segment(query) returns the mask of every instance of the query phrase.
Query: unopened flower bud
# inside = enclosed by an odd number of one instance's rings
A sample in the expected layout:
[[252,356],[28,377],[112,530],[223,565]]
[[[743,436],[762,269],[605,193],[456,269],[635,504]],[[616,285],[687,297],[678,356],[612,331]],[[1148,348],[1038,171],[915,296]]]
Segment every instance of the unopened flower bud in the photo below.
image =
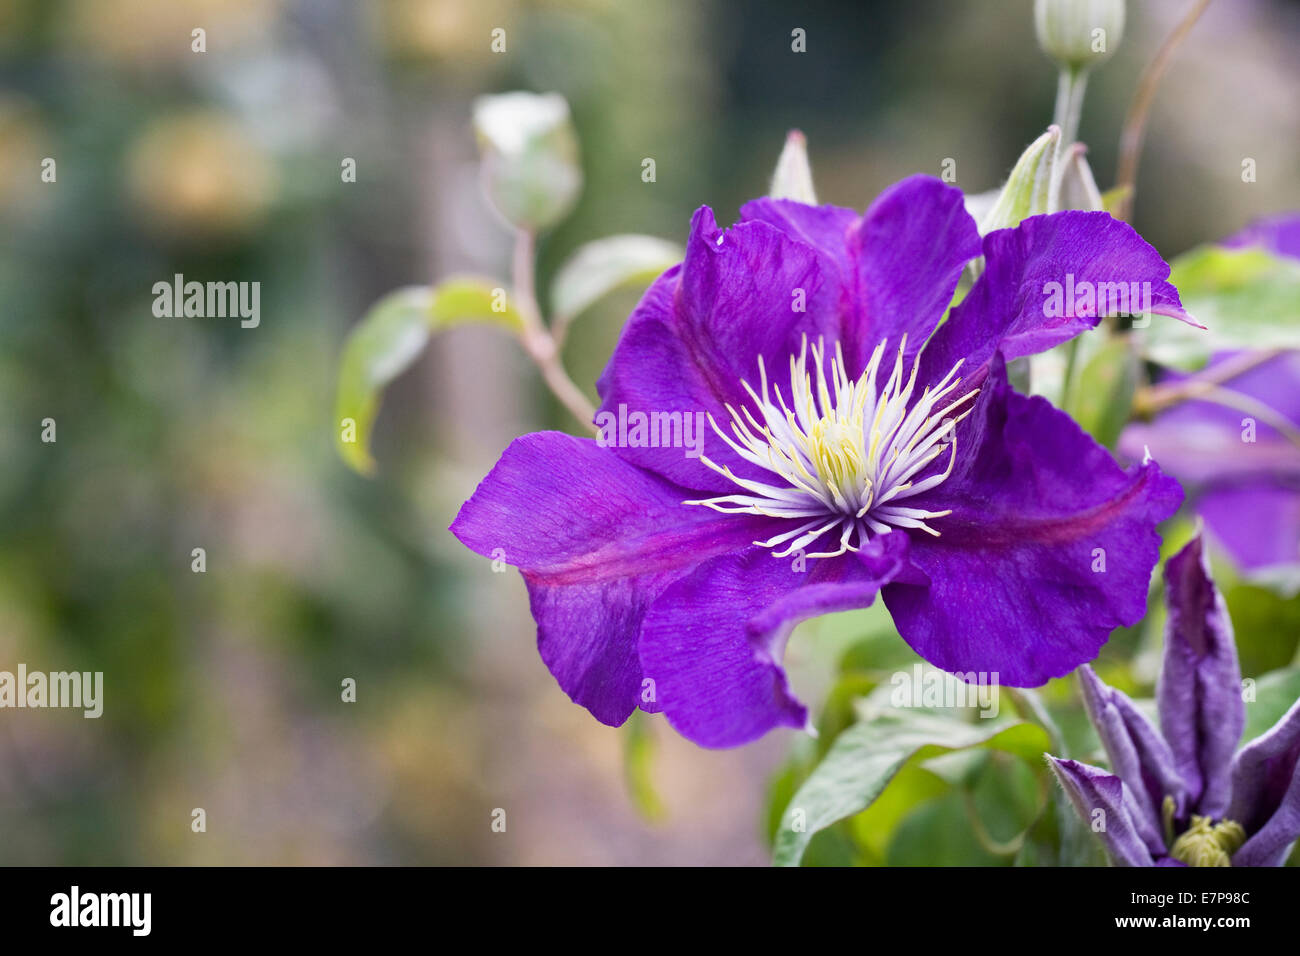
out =
[[560,94],[510,93],[478,97],[473,106],[473,119],[481,156],[484,187],[493,206],[510,225],[535,231],[555,223],[571,210],[582,187],[582,174],[578,159],[578,144],[567,102]]
[[1086,69],[1107,59],[1118,46],[1122,38],[1125,18],[1125,0],[1035,0],[1035,26],[1040,47],[1062,67],[1073,70]]
[[1064,167],[1061,171],[1060,209],[1098,211],[1104,209],[1104,200],[1098,188],[1086,156],[1087,148],[1081,143],[1075,142],[1062,159]]
[[817,204],[806,146],[806,139],[800,130],[791,130],[788,135],[774,173],[769,194],[774,199],[788,199],[812,205]]
[[1027,148],[1014,166],[1008,179],[991,208],[987,211],[978,224],[981,236],[999,229],[1015,227],[1028,216],[1051,212],[1050,204],[1054,165],[1061,136],[1060,127],[1053,125]]

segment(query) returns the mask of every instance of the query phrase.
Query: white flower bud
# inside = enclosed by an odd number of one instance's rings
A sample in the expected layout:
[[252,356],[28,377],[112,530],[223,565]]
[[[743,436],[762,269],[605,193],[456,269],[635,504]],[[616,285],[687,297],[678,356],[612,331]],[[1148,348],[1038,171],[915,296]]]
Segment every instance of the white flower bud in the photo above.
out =
[[1057,151],[1061,137],[1060,127],[1053,125],[1026,149],[1015,165],[1008,179],[991,207],[987,209],[978,224],[981,236],[996,230],[1015,227],[1026,217],[1055,211],[1051,205],[1051,192]]
[[481,156],[484,187],[493,206],[511,225],[536,231],[553,224],[573,209],[582,185],[582,174],[578,159],[578,145],[567,102],[560,94],[510,93],[478,97],[473,106],[473,118]]
[[773,177],[769,194],[774,199],[789,199],[816,206],[817,200],[813,186],[811,170],[806,147],[806,139],[800,130],[791,130],[788,135]]
[[1043,50],[1061,66],[1072,70],[1087,69],[1107,59],[1117,48],[1122,38],[1125,18],[1125,0],[1035,0],[1035,25],[1039,44]]

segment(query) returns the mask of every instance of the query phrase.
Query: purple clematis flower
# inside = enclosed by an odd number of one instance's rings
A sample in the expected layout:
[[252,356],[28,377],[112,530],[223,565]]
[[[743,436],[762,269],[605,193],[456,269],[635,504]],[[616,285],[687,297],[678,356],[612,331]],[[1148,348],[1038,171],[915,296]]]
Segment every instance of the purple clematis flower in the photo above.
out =
[[[1099,323],[1096,307],[1056,315],[1044,306],[1047,283],[1149,282],[1152,312],[1184,317],[1167,265],[1131,228],[1103,213],[1069,212],[1037,217],[980,239],[957,190],[919,175],[892,186],[861,216],[848,209],[764,199],[743,206],[740,223],[724,231],[706,206],[693,216],[684,262],[660,276],[637,306],[600,381],[599,441],[546,431],[517,439],[461,510],[450,530],[483,556],[501,548],[527,583],[542,658],[568,694],[606,724],[620,725],[636,707],[665,714],[678,732],[704,746],[738,746],[778,726],[806,727],[808,711],[793,695],[781,665],[785,643],[796,622],[824,613],[868,606],[881,593],[903,638],[925,658],[948,671],[996,673],[1008,685],[1038,685],[1093,658],[1114,627],[1140,620],[1159,545],[1156,525],[1178,508],[1182,490],[1152,463],[1126,472],[1064,413],[1008,387],[1004,362],[1059,344]],[[713,423],[703,455],[669,438],[672,415],[689,423],[696,415]],[[981,253],[987,264],[981,278],[941,326],[964,265]]]
[[[1292,589],[1300,578],[1300,450],[1294,438],[1300,431],[1300,351],[1286,351],[1258,364],[1249,364],[1250,352],[1216,353],[1200,376],[1214,376],[1221,388],[1236,394],[1231,405],[1213,401],[1187,401],[1159,415],[1150,423],[1136,423],[1125,429],[1118,446],[1122,454],[1140,461],[1146,448],[1169,472],[1184,482],[1205,525],[1241,569],[1254,577],[1272,579]],[[1292,214],[1263,219],[1223,242],[1228,247],[1261,246],[1279,255],[1300,260],[1300,215]],[[1171,372],[1162,377],[1162,383],[1182,381],[1190,376]]]
[[1124,693],[1106,686],[1087,665],[1079,670],[1085,705],[1107,753],[1113,774],[1077,761],[1048,757],[1067,795],[1085,821],[1092,824],[1100,810],[1105,829],[1094,827],[1116,865],[1281,866],[1300,829],[1300,700],[1271,729],[1234,754],[1246,720],[1232,626],[1223,600],[1210,577],[1199,534],[1165,565],[1167,610],[1163,669],[1157,689],[1159,731]]

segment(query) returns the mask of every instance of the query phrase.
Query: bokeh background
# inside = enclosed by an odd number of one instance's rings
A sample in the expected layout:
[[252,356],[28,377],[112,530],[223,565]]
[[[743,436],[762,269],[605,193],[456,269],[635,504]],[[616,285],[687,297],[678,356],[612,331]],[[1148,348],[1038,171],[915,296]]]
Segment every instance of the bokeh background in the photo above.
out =
[[[646,753],[657,801],[628,791],[628,734],[599,725],[558,690],[537,657],[522,581],[462,549],[445,530],[457,508],[513,436],[542,427],[573,428],[511,341],[487,328],[450,331],[388,392],[376,431],[377,477],[352,474],[332,450],[334,377],[346,331],[384,291],[463,269],[504,276],[511,242],[478,191],[469,107],[475,95],[518,88],[566,95],[581,139],[586,186],[576,212],[540,243],[541,295],[562,260],[583,241],[622,231],[683,240],[692,210],[707,202],[728,222],[743,201],[763,192],[788,127],[807,132],[820,198],[861,209],[890,181],[955,160],[958,186],[988,190],[1050,120],[1056,76],[1034,44],[1030,0],[805,3],[729,0],[0,0],[0,669],[103,670],[106,688],[101,720],[65,711],[0,711],[0,864],[763,863],[767,782],[796,740],[781,733],[737,752],[703,752],[648,720],[630,749]],[[1269,212],[1300,207],[1300,7],[1277,0],[1220,0],[1178,53],[1154,106],[1134,223],[1168,258]],[[1093,79],[1080,133],[1103,189],[1112,181],[1120,124],[1138,73],[1187,6],[1178,0],[1132,3],[1122,47]],[[243,330],[236,319],[155,318],[150,287],[180,271],[187,279],[261,282],[262,325]],[[1289,662],[1300,627],[1296,603],[1241,587],[1231,594],[1247,674]],[[576,322],[565,356],[573,376],[591,395],[635,293],[606,299]],[[832,639],[853,620],[810,624],[790,643],[798,690],[816,705]],[[507,29],[507,53],[489,51],[492,28]],[[40,182],[42,158],[57,159],[57,183]],[[791,53],[792,28],[807,30],[807,53]],[[1258,182],[1241,182],[1242,158],[1257,160]],[[641,182],[642,158],[656,158],[657,182]],[[192,548],[206,548],[207,572],[191,572]],[[207,833],[190,832],[194,807],[206,809]],[[56,419],[57,443],[40,441],[42,419]],[[207,53],[191,52],[193,28],[207,30]],[[357,182],[341,182],[342,158],[356,159]],[[507,833],[491,832],[493,809],[508,811]],[[357,680],[357,703],[339,699],[345,677]],[[1140,659],[1141,647],[1120,642],[1107,652]]]

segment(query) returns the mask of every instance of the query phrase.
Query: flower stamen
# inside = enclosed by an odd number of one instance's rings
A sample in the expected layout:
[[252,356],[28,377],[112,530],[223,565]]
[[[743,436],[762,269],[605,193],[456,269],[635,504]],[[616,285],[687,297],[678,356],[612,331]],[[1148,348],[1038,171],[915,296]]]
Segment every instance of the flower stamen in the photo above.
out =
[[[814,370],[808,368],[809,344],[805,336],[799,355],[791,357],[789,402],[777,386],[770,387],[763,359],[759,358],[759,389],[740,382],[755,408],[725,406],[730,418],[730,435],[710,416],[713,431],[743,460],[775,476],[771,483],[738,477],[727,467],[701,455],[701,462],[748,492],[684,502],[709,507],[724,513],[743,513],[799,520],[797,527],[755,544],[772,549],[786,545],[775,557],[783,557],[802,549],[836,527],[840,529],[838,549],[807,557],[833,557],[862,548],[872,534],[884,534],[895,528],[917,529],[938,537],[928,522],[952,513],[907,506],[901,502],[937,487],[952,474],[957,456],[956,425],[972,412],[976,388],[952,399],[961,386],[960,361],[938,383],[924,387],[916,397],[919,355],[905,374],[904,361],[907,341],[904,335],[882,385],[878,385],[886,343],[878,344],[859,379],[850,381],[839,343],[826,368],[824,342],[811,346]],[[914,480],[947,451],[948,463],[942,471]]]

